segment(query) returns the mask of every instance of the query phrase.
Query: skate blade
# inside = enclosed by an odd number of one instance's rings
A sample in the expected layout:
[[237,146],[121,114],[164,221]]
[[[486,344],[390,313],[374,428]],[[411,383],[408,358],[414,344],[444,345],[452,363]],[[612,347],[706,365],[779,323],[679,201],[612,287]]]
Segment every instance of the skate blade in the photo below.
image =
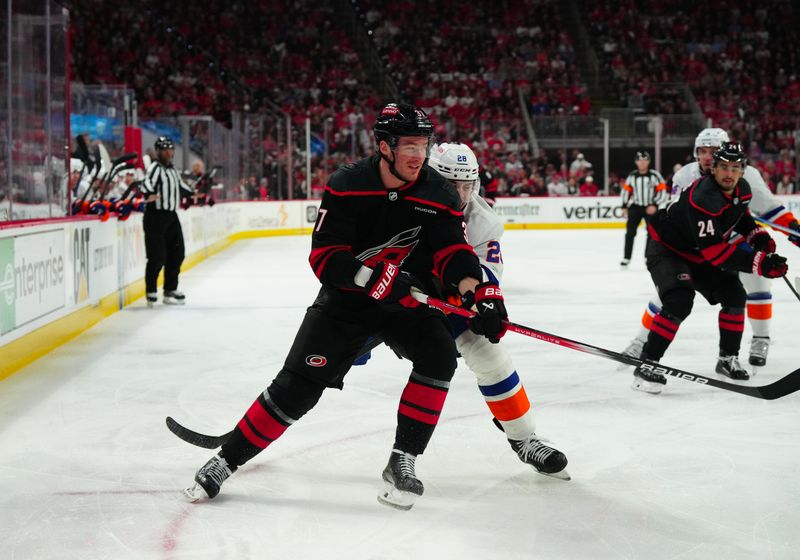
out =
[[660,394],[664,388],[663,384],[652,382],[647,381],[640,378],[636,377],[630,387],[634,390],[644,392],[651,394]]
[[547,473],[537,470],[537,473],[545,476],[567,481],[571,480],[571,476],[566,469],[561,469],[563,470],[553,473]]
[[181,301],[182,300],[178,300],[166,299],[166,297],[163,301],[164,304],[169,305],[174,305],[181,306],[185,305],[185,300]]
[[146,304],[148,308],[154,308],[155,304],[155,302],[147,302]]
[[203,488],[199,484],[195,483],[192,487],[187,488],[183,490],[183,495],[188,501],[193,503],[203,499],[207,499],[209,498],[207,494]]
[[400,490],[396,488],[390,483],[386,483],[384,490],[377,496],[378,502],[384,505],[401,510],[406,511],[410,510],[419,496],[410,492]]

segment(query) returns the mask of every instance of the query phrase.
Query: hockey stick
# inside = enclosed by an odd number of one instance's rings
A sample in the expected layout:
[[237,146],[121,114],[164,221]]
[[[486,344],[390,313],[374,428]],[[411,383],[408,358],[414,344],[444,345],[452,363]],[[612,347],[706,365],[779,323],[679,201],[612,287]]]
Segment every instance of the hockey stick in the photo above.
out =
[[770,221],[759,217],[754,216],[754,220],[759,223],[770,227],[776,230],[786,234],[790,236],[800,236],[800,231],[792,230],[792,229]]
[[168,429],[179,438],[193,445],[208,449],[215,449],[220,447],[227,442],[233,433],[233,430],[221,435],[217,436],[208,435],[193,431],[181,425],[171,417],[166,417],[166,424]]
[[[654,373],[676,377],[703,385],[707,385],[761,399],[770,400],[782,397],[800,390],[800,368],[770,384],[762,386],[745,386],[727,382],[678,369],[664,366],[654,362],[643,360],[630,356],[535,329],[507,321],[508,330],[553,344],[584,352],[633,366],[644,366]],[[417,301],[442,311],[452,313],[469,318],[474,317],[475,313],[431,297],[412,289],[412,295]]]
[[[786,275],[781,276],[786,283],[789,288],[798,300],[800,300],[800,294],[797,289],[793,286],[791,281],[786,277]],[[796,282],[800,283],[800,278],[795,278]]]
[[[199,447],[209,449],[215,449],[220,447],[228,441],[232,435],[234,430],[218,436],[209,435],[196,432],[183,426],[171,417],[169,415],[166,419],[166,426],[174,435],[186,442]],[[362,347],[357,357],[360,357],[383,343],[382,339],[374,337]]]

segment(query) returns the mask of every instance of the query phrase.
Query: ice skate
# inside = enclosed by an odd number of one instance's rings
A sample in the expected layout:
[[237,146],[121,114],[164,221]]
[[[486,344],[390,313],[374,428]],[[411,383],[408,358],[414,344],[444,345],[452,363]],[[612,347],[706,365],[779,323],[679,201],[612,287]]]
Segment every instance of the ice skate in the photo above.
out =
[[754,336],[751,341],[749,359],[749,364],[755,366],[765,366],[770,344],[770,337],[760,337]]
[[534,434],[523,440],[508,440],[512,448],[522,462],[532,466],[535,470],[541,474],[564,480],[571,480],[569,473],[565,469],[568,461],[565,455],[556,449],[545,444],[543,439],[539,438],[536,434]]
[[630,343],[621,353],[621,354],[639,359],[642,354],[644,345],[646,341],[638,338],[634,338]]
[[203,466],[198,470],[194,478],[195,484],[191,487],[184,490],[184,494],[190,502],[194,502],[204,498],[212,499],[217,496],[220,490],[222,483],[234,473],[238,468],[229,466],[225,458],[215,455]]
[[157,293],[155,292],[150,292],[146,294],[146,300],[147,306],[152,309],[157,302]]
[[415,462],[416,456],[399,450],[394,449],[387,465],[382,474],[385,484],[385,488],[378,496],[378,501],[385,505],[403,510],[410,510],[416,499],[424,493],[424,484],[415,476]]
[[[621,353],[623,355],[628,356],[639,359],[642,354],[644,345],[646,341],[638,338],[634,338],[629,344]],[[628,364],[620,364],[616,369],[620,371],[625,369],[628,367],[632,367]]]
[[634,379],[631,388],[635,390],[641,391],[653,394],[660,394],[667,382],[666,377],[662,374],[654,372],[652,364],[645,363],[637,367],[634,371]]
[[750,374],[743,368],[741,366],[738,360],[738,356],[732,355],[730,356],[719,356],[715,371],[719,374],[723,375],[735,380],[750,380]]
[[623,258],[620,263],[620,267],[623,269],[627,269],[628,265],[629,267],[630,259],[626,258]]
[[179,291],[174,290],[172,291],[165,291],[163,297],[163,303],[170,305],[185,305],[185,295]]

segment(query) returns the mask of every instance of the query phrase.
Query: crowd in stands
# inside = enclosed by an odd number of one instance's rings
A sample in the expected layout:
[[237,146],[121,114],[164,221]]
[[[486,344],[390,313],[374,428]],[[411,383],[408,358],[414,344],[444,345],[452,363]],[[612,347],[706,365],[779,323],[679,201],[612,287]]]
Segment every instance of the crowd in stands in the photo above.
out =
[[489,150],[481,154],[484,158],[525,142],[523,115],[518,92],[522,92],[524,103],[532,114],[590,114],[591,106],[586,89],[577,72],[572,42],[561,20],[558,4],[555,0],[529,0],[499,3],[487,0],[465,3],[448,0],[418,3],[408,0],[387,3],[374,0],[359,0],[354,3],[388,72],[407,99],[426,109],[439,125],[437,132],[442,138],[457,139],[476,148]]
[[705,117],[728,131],[733,139],[744,143],[752,160],[763,166],[776,166],[768,170],[771,180],[776,183],[782,179],[779,162],[794,158],[794,131],[800,128],[800,77],[796,74],[800,60],[796,34],[798,15],[790,0],[771,0],[750,3],[722,0],[708,4],[678,0],[640,0],[635,2],[601,1],[584,3],[585,22],[601,56],[605,75],[614,79],[621,98],[631,107],[650,113],[689,113],[691,108],[678,91],[664,83],[687,82]]
[[[305,0],[213,0],[150,4],[143,10],[141,5],[108,5],[100,0],[64,0],[71,12],[72,79],[89,83],[127,83],[136,90],[140,120],[167,119],[180,115],[210,115],[222,122],[230,123],[231,111],[264,112],[269,115],[263,141],[267,158],[283,158],[280,138],[285,130],[284,114],[289,116],[298,137],[308,116],[315,131],[329,130],[329,169],[373,149],[365,131],[371,129],[374,109],[383,101],[370,84],[346,33],[338,25],[333,5]],[[299,24],[285,25],[288,20]]]
[[[310,179],[312,194],[320,194],[328,174],[344,163],[374,152],[371,130],[375,111],[384,101],[372,85],[334,3],[320,3],[309,0],[214,0],[110,6],[100,0],[63,0],[70,11],[71,79],[88,83],[126,83],[136,89],[140,121],[204,113],[229,123],[231,111],[258,112],[268,116],[263,137],[264,157],[262,177],[245,178],[234,189],[273,198],[287,195],[274,186],[287,183],[286,171],[277,163],[285,160],[285,123],[282,116],[287,114],[299,139],[307,117],[316,136],[327,143],[326,154],[315,152],[312,177],[306,178],[301,142],[296,142],[295,169],[291,170],[296,196],[304,196]],[[578,152],[531,156],[522,111],[535,115],[590,115],[592,108],[586,88],[579,75],[572,43],[556,0],[480,1],[470,3],[355,0],[351,3],[387,73],[405,98],[429,110],[440,139],[465,142],[474,148],[501,195],[588,194],[604,182],[590,172],[577,176],[568,170]],[[793,131],[800,126],[800,84],[792,70],[797,64],[795,43],[785,41],[795,20],[789,1],[769,0],[766,7],[721,0],[713,7],[676,0],[585,3],[584,22],[607,69],[630,106],[649,113],[679,114],[692,112],[682,91],[659,84],[687,80],[699,104],[715,125],[728,128],[735,139],[748,142],[751,157],[758,161],[777,191],[795,180]],[[767,11],[779,10],[781,17],[765,17]]]

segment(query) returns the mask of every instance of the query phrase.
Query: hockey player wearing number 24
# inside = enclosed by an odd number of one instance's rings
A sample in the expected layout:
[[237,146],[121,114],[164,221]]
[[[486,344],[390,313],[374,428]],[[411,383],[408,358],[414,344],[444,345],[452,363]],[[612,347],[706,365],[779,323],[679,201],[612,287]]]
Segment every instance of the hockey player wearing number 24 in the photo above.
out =
[[[723,142],[714,154],[711,175],[699,179],[665,210],[661,210],[648,226],[647,266],[663,304],[661,311],[655,317],[642,353],[642,358],[657,362],[663,355],[678,331],[679,325],[691,312],[695,291],[699,292],[713,305],[721,303],[719,316],[720,350],[716,371],[734,379],[748,379],[750,375],[739,365],[738,357],[744,326],[745,291],[736,271],[751,272],[769,278],[778,278],[787,272],[786,259],[775,253],[775,242],[765,230],[757,226],[748,209],[752,196],[749,183],[742,178],[747,162],[740,143]],[[635,369],[633,388],[659,394],[667,379],[645,364]],[[732,244],[728,241],[734,232],[743,236],[745,243]]]
[[307,311],[281,371],[263,393],[252,403],[221,450],[196,472],[194,486],[184,491],[190,500],[216,497],[224,480],[268,446],[315,405],[327,387],[342,388],[343,379],[364,343],[371,337],[379,338],[412,363],[412,371],[399,403],[395,441],[383,477],[386,487],[378,496],[380,503],[407,510],[423,492],[423,484],[416,476],[415,459],[423,453],[436,427],[456,365],[456,348],[447,319],[441,312],[420,305],[409,293],[413,285],[430,292],[436,289],[430,279],[435,275],[447,289],[475,299],[479,315],[476,320],[487,338],[496,342],[505,334],[507,317],[501,291],[495,283],[481,281],[482,272],[473,248],[466,242],[458,195],[445,179],[425,165],[434,128],[425,113],[412,105],[390,103],[379,112],[374,131],[379,154],[345,166],[330,176],[312,236],[311,266],[322,286],[315,302]]
[[[753,335],[750,344],[749,363],[753,366],[762,366],[766,364],[770,341],[770,326],[772,311],[771,279],[744,271],[738,274],[747,294],[746,311]],[[772,193],[763,180],[759,171],[749,165],[745,167],[743,177],[751,187],[752,199],[748,209],[754,217],[772,221],[796,233],[792,235],[786,232],[791,243],[800,246],[800,225],[795,217]],[[697,135],[694,145],[694,153],[696,161],[681,168],[673,178],[673,199],[677,199],[684,190],[689,188],[699,179],[710,174],[713,162],[713,154],[718,150],[722,143],[730,141],[727,132],[719,128],[705,128]],[[657,295],[648,302],[642,315],[638,333],[623,353],[639,358],[654,318],[661,310],[661,302]],[[733,234],[730,239],[731,244],[744,241],[740,236]]]

